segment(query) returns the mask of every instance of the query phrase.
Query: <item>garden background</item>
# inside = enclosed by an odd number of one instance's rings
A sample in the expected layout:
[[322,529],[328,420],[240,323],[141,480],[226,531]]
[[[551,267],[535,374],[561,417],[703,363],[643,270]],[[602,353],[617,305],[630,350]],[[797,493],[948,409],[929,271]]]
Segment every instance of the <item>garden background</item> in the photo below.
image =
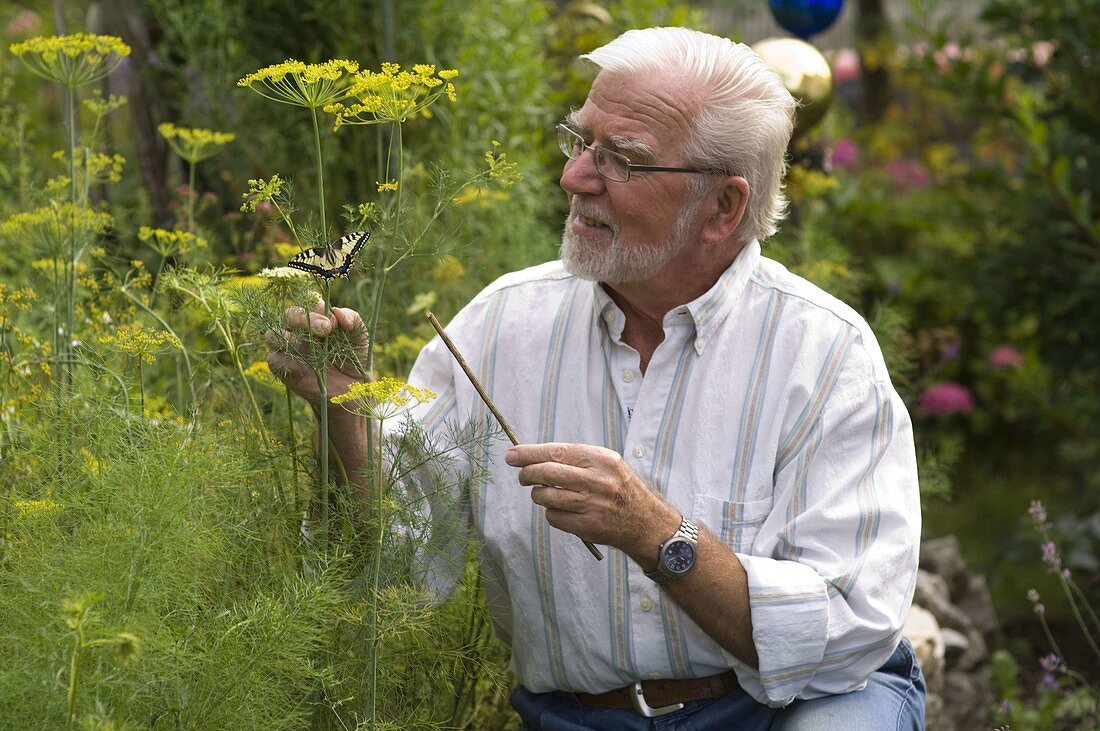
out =
[[[585,96],[589,77],[572,59],[634,26],[687,25],[751,42],[783,31],[767,24],[764,0],[719,2],[475,0],[350,0],[0,2],[0,561],[0,728],[515,728],[507,708],[506,652],[487,633],[476,571],[442,604],[421,586],[418,558],[434,548],[398,486],[412,473],[446,481],[448,452],[409,427],[374,457],[377,504],[367,518],[340,489],[339,465],[313,456],[312,433],[327,418],[288,396],[266,368],[264,334],[287,304],[309,304],[319,293],[368,315],[370,353],[337,344],[312,352],[314,366],[351,358],[357,368],[402,379],[431,330],[425,311],[446,320],[500,273],[554,258],[565,211],[553,125]],[[848,302],[871,321],[916,426],[927,537],[956,535],[972,568],[989,579],[998,618],[992,723],[1013,728],[1097,728],[1100,580],[1100,338],[1100,219],[1094,209],[1100,181],[1100,0],[967,2],[848,0],[837,29],[815,39],[833,65],[834,103],[792,146],[791,216],[763,252]],[[322,285],[285,269],[296,252],[363,228],[371,232],[348,279]],[[364,400],[375,415],[398,419],[411,400],[431,397],[389,382]],[[496,436],[484,429],[463,435],[467,451]]]

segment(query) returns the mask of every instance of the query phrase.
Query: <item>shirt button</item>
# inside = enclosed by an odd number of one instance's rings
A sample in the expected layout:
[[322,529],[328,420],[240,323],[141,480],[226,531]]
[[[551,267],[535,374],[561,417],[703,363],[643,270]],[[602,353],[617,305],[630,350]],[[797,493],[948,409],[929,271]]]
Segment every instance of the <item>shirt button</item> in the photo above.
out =
[[627,383],[631,383],[634,379],[634,373],[631,369],[627,369],[622,372],[622,379]]
[[603,317],[606,322],[610,323],[614,318],[614,313],[610,311],[604,313]]
[[646,453],[645,447],[641,445],[637,445],[633,450],[633,455],[638,458],[644,457]]
[[654,680],[658,680],[662,677],[661,673],[656,672],[649,674],[649,679]]
[[652,609],[653,603],[649,598],[643,598],[639,603],[641,611],[648,613]]

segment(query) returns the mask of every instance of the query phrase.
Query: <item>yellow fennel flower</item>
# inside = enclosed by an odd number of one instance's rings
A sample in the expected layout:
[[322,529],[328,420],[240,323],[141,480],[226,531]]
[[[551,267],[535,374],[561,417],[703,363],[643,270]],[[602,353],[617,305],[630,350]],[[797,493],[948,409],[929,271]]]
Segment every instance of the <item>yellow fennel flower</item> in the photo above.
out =
[[164,138],[171,148],[179,157],[193,165],[214,155],[224,146],[235,139],[235,133],[220,132],[199,128],[179,127],[170,123],[161,123],[157,128],[159,134]]
[[353,383],[345,393],[330,399],[332,403],[343,406],[349,412],[379,420],[390,418],[402,412],[409,410],[422,403],[427,403],[435,398],[436,394],[429,389],[413,386],[403,381],[387,376],[373,381]]
[[18,247],[31,243],[33,251],[60,254],[68,244],[73,243],[79,248],[107,230],[113,223],[112,215],[69,203],[55,203],[32,211],[15,214],[0,223],[0,240],[7,240]]
[[248,179],[248,191],[242,195],[245,201],[241,208],[241,212],[256,213],[257,205],[264,202],[277,204],[283,192],[285,181],[277,174],[273,174],[269,181],[261,179]]
[[13,504],[16,509],[18,519],[37,518],[48,518],[54,516],[62,510],[63,505],[51,499],[47,498],[45,499],[31,500],[14,500]]
[[436,71],[435,66],[426,64],[413,65],[412,70],[402,70],[398,63],[382,63],[379,72],[364,70],[354,75],[346,96],[356,101],[347,104],[336,102],[324,107],[324,111],[334,115],[336,128],[343,124],[374,124],[382,122],[403,122],[407,119],[422,114],[428,116],[428,108],[441,96],[445,95],[452,101],[457,100],[455,87],[449,80],[455,78],[459,72],[452,69]]
[[336,102],[344,96],[351,76],[358,71],[358,63],[346,60],[332,60],[315,64],[308,64],[291,59],[282,63],[266,67],[246,76],[238,81],[238,86],[247,87],[267,98],[277,102],[314,109],[320,108]]
[[132,50],[119,38],[114,36],[77,33],[69,35],[38,37],[10,45],[10,52],[21,59],[34,73],[70,88],[74,88],[100,80],[112,71]]
[[140,226],[138,233],[138,239],[165,258],[178,255],[186,255],[198,249],[207,249],[207,241],[202,237],[189,232],[177,230],[169,230]]
[[243,371],[245,376],[253,379],[263,385],[271,387],[277,387],[281,386],[281,382],[273,375],[267,362],[265,361],[255,361]]
[[120,326],[113,334],[107,334],[99,336],[98,340],[100,344],[111,347],[124,354],[139,358],[148,365],[155,362],[156,354],[162,350],[165,345],[178,349],[182,349],[182,345],[176,336],[168,332],[149,328],[143,328],[140,324],[132,323]]

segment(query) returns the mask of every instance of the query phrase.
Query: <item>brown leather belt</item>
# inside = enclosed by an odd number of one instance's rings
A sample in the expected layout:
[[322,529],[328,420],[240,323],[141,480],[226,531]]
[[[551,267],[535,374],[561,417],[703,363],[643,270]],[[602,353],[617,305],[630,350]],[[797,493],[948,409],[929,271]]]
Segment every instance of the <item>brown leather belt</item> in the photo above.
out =
[[719,698],[739,688],[739,683],[733,669],[722,673],[701,678],[644,680],[631,685],[598,694],[576,693],[578,700],[587,705],[608,708],[633,709],[645,716],[662,715],[678,709],[686,702]]

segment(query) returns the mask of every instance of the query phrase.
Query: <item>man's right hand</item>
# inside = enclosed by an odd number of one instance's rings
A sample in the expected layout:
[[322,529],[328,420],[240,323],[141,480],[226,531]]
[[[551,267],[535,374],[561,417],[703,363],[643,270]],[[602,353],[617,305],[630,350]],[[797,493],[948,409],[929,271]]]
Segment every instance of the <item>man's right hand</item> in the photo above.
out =
[[352,309],[335,307],[326,316],[323,304],[318,303],[311,313],[300,307],[290,307],[285,312],[282,332],[268,331],[265,336],[270,349],[267,358],[270,369],[288,388],[303,397],[317,409],[321,403],[316,373],[303,359],[310,359],[311,347],[317,347],[323,338],[330,336],[336,328],[346,333],[356,356],[350,358],[347,353],[336,353],[328,369],[326,383],[329,398],[345,393],[351,384],[365,380],[367,374],[360,369],[366,367],[369,340],[363,320],[359,313]]

